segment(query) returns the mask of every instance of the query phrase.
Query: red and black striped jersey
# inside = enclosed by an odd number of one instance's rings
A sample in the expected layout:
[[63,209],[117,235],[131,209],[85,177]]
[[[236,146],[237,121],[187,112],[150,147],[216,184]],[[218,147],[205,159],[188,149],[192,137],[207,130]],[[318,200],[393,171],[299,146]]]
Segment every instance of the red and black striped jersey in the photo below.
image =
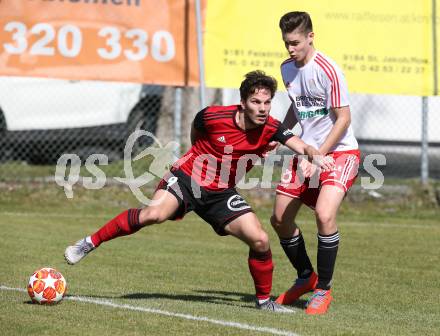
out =
[[284,127],[281,122],[269,116],[265,124],[253,129],[243,130],[237,125],[236,115],[241,107],[237,105],[230,106],[213,106],[205,108],[197,114],[194,120],[194,127],[197,131],[197,135],[193,145],[185,155],[176,163],[175,167],[179,167],[184,173],[190,176],[201,186],[209,190],[222,190],[234,187],[264,153],[269,142],[278,141],[284,143],[293,136],[292,132]]

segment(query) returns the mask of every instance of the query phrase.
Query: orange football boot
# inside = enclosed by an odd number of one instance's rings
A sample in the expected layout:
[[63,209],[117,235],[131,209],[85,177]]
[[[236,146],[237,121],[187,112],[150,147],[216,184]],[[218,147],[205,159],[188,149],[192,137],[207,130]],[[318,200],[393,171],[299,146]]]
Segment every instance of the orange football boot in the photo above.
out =
[[310,298],[307,304],[306,313],[306,314],[311,315],[316,315],[325,314],[327,311],[333,299],[331,295],[331,290],[329,290],[315,289],[314,293],[313,294]]
[[279,304],[287,305],[291,304],[304,294],[311,291],[315,290],[318,281],[318,277],[316,273],[312,272],[309,278],[303,279],[297,278],[294,285],[289,289],[278,297],[275,302]]

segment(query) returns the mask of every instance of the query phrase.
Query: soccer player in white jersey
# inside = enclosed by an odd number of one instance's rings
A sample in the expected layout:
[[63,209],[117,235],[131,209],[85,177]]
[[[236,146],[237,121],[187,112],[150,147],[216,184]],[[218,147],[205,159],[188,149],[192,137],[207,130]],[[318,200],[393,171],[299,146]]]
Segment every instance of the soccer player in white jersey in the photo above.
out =
[[[318,171],[306,160],[294,158],[289,168],[283,175],[281,183],[277,186],[275,203],[271,223],[279,238],[282,247],[297,273],[297,278],[291,288],[277,298],[277,303],[290,304],[307,292],[313,291],[306,308],[306,313],[313,315],[326,313],[332,300],[331,287],[339,241],[339,236],[336,220],[338,210],[347,192],[357,176],[360,156],[357,143],[350,125],[351,119],[348,90],[343,73],[335,62],[313,47],[314,35],[311,18],[307,12],[290,12],[281,17],[279,24],[286,49],[291,57],[281,64],[282,78],[292,103],[283,122],[289,129],[299,122],[302,129],[301,137],[303,141],[317,148],[324,155],[331,156],[335,161],[335,168],[331,171]],[[295,219],[300,208],[303,203],[314,210],[318,232],[317,270],[315,271],[307,254],[304,240]]]

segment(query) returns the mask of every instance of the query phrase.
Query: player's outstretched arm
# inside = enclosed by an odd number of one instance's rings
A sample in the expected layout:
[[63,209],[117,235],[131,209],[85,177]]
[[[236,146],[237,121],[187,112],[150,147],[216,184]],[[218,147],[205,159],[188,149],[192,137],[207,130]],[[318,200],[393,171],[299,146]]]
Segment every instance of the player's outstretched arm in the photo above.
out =
[[284,126],[288,129],[293,129],[298,122],[298,121],[295,116],[294,110],[293,109],[293,105],[291,104],[288,109],[285,116],[283,123]]
[[[295,135],[296,136],[292,136],[285,142],[285,146],[297,153],[303,155],[310,155],[306,152],[314,153],[313,151],[314,147],[308,145],[297,136]],[[319,153],[317,150],[315,152]],[[308,149],[306,148],[311,147]]]
[[308,156],[310,162],[312,162],[322,169],[325,170],[329,170],[333,169],[334,165],[334,160],[330,157],[326,157],[319,152],[315,147],[309,145],[304,142],[297,136],[293,136],[284,144],[292,150],[300,154]]

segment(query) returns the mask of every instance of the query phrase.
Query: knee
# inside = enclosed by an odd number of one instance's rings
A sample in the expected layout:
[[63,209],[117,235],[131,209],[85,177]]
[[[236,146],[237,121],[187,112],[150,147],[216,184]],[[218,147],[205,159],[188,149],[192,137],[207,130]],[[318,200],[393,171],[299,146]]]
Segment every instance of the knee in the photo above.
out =
[[298,229],[294,220],[295,219],[292,219],[288,221],[274,214],[273,214],[270,219],[271,224],[274,230],[280,238],[281,237],[289,237],[294,234],[297,234]]
[[316,209],[315,213],[316,219],[319,225],[323,227],[331,227],[331,226],[335,225],[335,217],[331,212],[327,211],[324,209]]
[[274,214],[273,214],[270,219],[270,222],[275,231],[278,231],[283,225],[282,219],[278,216]]
[[140,217],[139,217],[141,225],[149,225],[161,223],[165,221],[165,218],[162,217],[164,217],[161,213],[160,209],[156,207],[148,207],[141,210]]
[[266,232],[262,230],[261,230],[256,238],[251,242],[250,247],[253,250],[260,253],[266,252],[269,248],[270,246],[269,242],[269,238]]

